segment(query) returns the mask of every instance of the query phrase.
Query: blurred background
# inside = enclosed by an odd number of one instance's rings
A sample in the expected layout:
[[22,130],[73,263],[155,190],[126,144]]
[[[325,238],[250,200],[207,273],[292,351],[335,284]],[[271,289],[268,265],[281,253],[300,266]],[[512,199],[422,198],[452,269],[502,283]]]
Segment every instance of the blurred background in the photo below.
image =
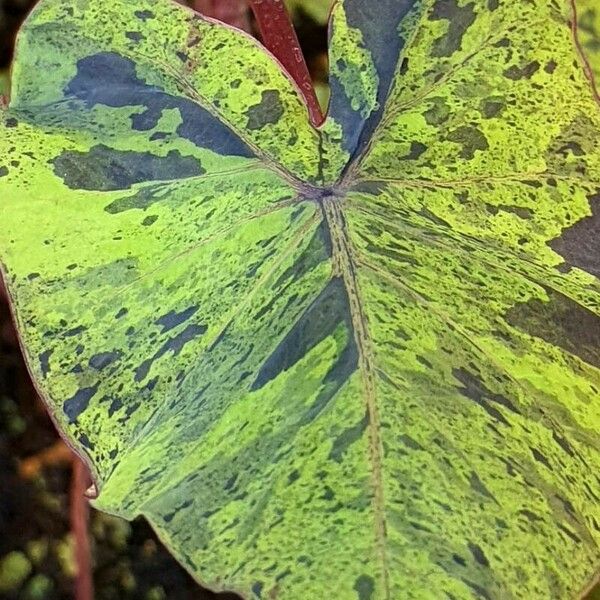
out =
[[[0,600],[58,600],[74,598],[77,567],[72,519],[72,508],[85,509],[85,500],[81,501],[85,484],[77,480],[75,463],[70,451],[59,437],[32,385],[21,356],[5,296],[0,284]],[[88,535],[91,548],[93,580],[96,600],[235,600],[237,596],[230,594],[214,594],[201,588],[168,553],[143,519],[131,523],[90,509]],[[326,103],[326,24],[330,0],[289,0],[288,4],[322,101]],[[9,74],[15,34],[36,0],[0,0],[0,94],[8,94]],[[244,0],[240,0],[237,14],[228,16],[241,27],[257,35],[256,26]],[[218,12],[220,0],[195,0],[186,3],[207,14]]]

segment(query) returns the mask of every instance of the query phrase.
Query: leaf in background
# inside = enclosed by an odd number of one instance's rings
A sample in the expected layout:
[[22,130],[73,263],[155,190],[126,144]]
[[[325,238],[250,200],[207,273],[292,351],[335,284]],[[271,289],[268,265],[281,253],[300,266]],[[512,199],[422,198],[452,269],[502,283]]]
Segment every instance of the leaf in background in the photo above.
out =
[[598,86],[600,81],[600,7],[596,0],[572,0],[576,8],[577,16],[577,32],[581,46],[585,56],[588,61],[592,71],[596,86]]
[[0,95],[7,95],[9,91],[10,78],[8,70],[4,71],[0,71]]
[[57,423],[92,464],[100,493],[97,507],[125,516],[145,515],[182,563],[201,580],[257,598],[330,598],[369,600],[405,598],[571,598],[581,591],[599,566],[600,262],[598,207],[600,195],[600,115],[572,35],[568,2],[345,0],[334,8],[330,45],[332,96],[328,121],[319,129],[312,128],[296,87],[251,39],[161,0],[144,3],[42,0],[20,36],[10,109],[4,115],[0,143],[0,253],[30,367]]
[[318,23],[322,24],[326,24],[328,18],[330,13],[333,2],[333,0],[284,0],[287,7],[293,13],[301,11],[308,15]]

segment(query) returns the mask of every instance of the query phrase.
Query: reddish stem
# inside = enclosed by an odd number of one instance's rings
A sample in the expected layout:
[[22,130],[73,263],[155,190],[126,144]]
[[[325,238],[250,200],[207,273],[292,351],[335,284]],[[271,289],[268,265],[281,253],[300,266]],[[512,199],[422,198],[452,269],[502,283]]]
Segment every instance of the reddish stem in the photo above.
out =
[[251,30],[246,0],[194,0],[191,4],[194,9],[203,15],[217,19],[223,22],[248,32]]
[[84,493],[90,484],[90,477],[86,466],[79,457],[73,455],[73,477],[70,498],[70,509],[71,527],[75,542],[75,557],[77,568],[77,573],[75,581],[75,600],[94,600],[91,553],[88,533],[89,505]]
[[248,0],[256,18],[264,45],[280,62],[299,87],[305,99],[308,109],[311,122],[316,126],[320,125],[325,119],[318,101],[308,68],[295,31],[289,15],[282,0]]

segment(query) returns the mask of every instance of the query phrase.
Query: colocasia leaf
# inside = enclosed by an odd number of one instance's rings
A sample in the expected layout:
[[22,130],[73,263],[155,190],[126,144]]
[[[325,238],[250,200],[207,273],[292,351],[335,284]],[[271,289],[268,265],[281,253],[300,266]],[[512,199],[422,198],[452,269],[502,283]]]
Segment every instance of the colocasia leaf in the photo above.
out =
[[270,56],[246,35],[202,18],[166,0],[41,0],[19,38],[10,105],[0,124],[0,255],[31,371],[60,428],[92,465],[99,492],[97,507],[129,518],[145,514],[170,549],[199,580],[258,599],[575,599],[591,579],[600,561],[600,110],[586,64],[592,64],[589,38],[579,37],[570,0],[343,0],[334,6],[330,45],[332,99],[328,119],[318,130],[311,126],[299,91]]

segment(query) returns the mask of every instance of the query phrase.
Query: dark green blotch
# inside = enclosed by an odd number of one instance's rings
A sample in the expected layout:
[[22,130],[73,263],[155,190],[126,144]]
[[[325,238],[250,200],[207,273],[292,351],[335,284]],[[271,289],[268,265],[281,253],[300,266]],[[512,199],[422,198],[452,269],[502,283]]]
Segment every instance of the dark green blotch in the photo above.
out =
[[448,20],[448,30],[443,36],[435,40],[432,49],[432,55],[435,57],[448,57],[459,50],[461,47],[463,36],[475,20],[474,2],[460,6],[457,0],[437,0],[430,15],[430,20],[439,20],[443,19]]
[[538,450],[536,448],[530,447],[530,450],[534,459],[542,464],[547,468],[552,471],[552,467],[545,455],[544,455]]
[[582,148],[580,144],[575,141],[569,141],[559,148],[558,152],[564,156],[566,156],[571,153],[575,156],[579,157],[585,155],[585,151]]
[[257,104],[248,108],[246,114],[248,118],[247,128],[252,131],[261,129],[269,124],[276,124],[281,118],[284,112],[283,106],[281,102],[279,90],[266,90],[262,92],[261,101]]
[[149,226],[153,224],[158,219],[158,215],[149,215],[142,221],[142,225],[145,226]]
[[86,326],[80,325],[76,327],[66,331],[63,333],[63,337],[74,337],[79,335],[87,330]]
[[422,451],[424,450],[423,446],[420,444],[410,436],[406,434],[401,434],[398,439],[401,443],[411,449],[411,450]]
[[302,359],[306,354],[334,332],[340,324],[351,324],[348,298],[343,284],[340,278],[334,278],[301,317],[264,363],[251,387],[252,391],[260,389]]
[[481,565],[485,567],[489,567],[489,562],[485,554],[482,549],[478,544],[472,542],[468,542],[468,547],[475,560]]
[[482,100],[481,106],[481,112],[484,117],[488,119],[496,117],[502,113],[505,107],[505,103],[501,99],[490,98]]
[[500,210],[511,213],[516,215],[520,218],[525,220],[529,220],[533,218],[533,213],[532,209],[526,207],[522,207],[502,204],[497,206],[487,204],[486,206],[489,212],[494,215],[497,214]]
[[510,67],[503,72],[504,76],[512,80],[530,79],[539,69],[540,65],[538,61],[534,61],[521,68],[515,65]]
[[46,377],[50,369],[49,364],[49,359],[53,352],[52,350],[45,350],[44,352],[40,353],[39,357],[40,367],[43,376]]
[[377,197],[386,194],[390,186],[387,183],[379,181],[362,181],[355,184],[353,184],[349,191],[354,192],[362,193]]
[[551,289],[546,289],[548,301],[533,299],[514,307],[507,313],[506,318],[508,323],[531,336],[542,339],[548,343],[578,357],[583,361],[600,369],[600,317],[571,299]]
[[473,471],[470,476],[469,482],[471,489],[477,493],[490,499],[496,501],[495,497],[491,493],[481,480],[477,474]]
[[145,36],[139,32],[135,31],[125,32],[125,36],[129,39],[135,42],[138,42],[146,38],[145,37]]
[[356,592],[358,596],[358,600],[372,600],[375,589],[375,584],[373,578],[367,575],[363,574],[356,579],[353,587]]
[[470,160],[474,158],[476,151],[484,151],[490,148],[486,136],[478,129],[471,126],[460,126],[448,134],[447,139],[462,146],[460,157],[466,160]]
[[140,364],[135,370],[134,379],[137,382],[141,382],[147,375],[153,363],[169,351],[170,351],[176,356],[180,353],[184,346],[189,342],[203,335],[207,329],[206,325],[190,324],[181,332],[172,338],[169,338],[154,355]]
[[104,352],[98,353],[92,356],[89,361],[89,366],[96,370],[101,370],[105,368],[119,359],[121,355],[121,353],[117,351],[111,351],[109,352]]
[[368,412],[359,422],[345,430],[339,437],[335,439],[329,454],[328,458],[338,463],[342,462],[343,456],[350,446],[361,439],[370,422]]
[[112,399],[111,403],[108,410],[108,416],[110,417],[116,412],[120,410],[123,406],[122,401],[118,399]]
[[[332,253],[332,245],[329,232],[324,222],[322,222],[313,235],[307,247],[293,265],[286,269],[277,280],[274,285],[274,288],[279,288],[285,283],[297,281],[301,280],[305,275],[315,269],[317,266],[330,258]],[[262,315],[261,313],[257,318]]]
[[106,206],[104,210],[111,214],[115,214],[129,210],[138,209],[145,210],[155,203],[163,201],[167,197],[168,185],[164,184],[152,185],[143,187],[130,196],[119,198]]
[[443,97],[434,97],[429,100],[431,107],[422,114],[429,125],[437,126],[446,122],[450,114],[450,110]]
[[465,578],[462,578],[462,581],[475,592],[475,597],[480,598],[484,600],[493,600],[487,590],[481,586]]
[[198,311],[198,306],[192,306],[180,312],[171,311],[163,315],[154,322],[162,328],[162,334],[174,328],[183,323],[193,316]]
[[63,409],[71,424],[75,422],[80,415],[85,411],[88,406],[91,399],[95,394],[98,388],[98,384],[97,386],[82,388],[78,389],[76,393],[63,404]]
[[178,136],[190,141],[197,146],[225,155],[254,156],[250,149],[229,126],[201,105],[189,98],[169,94],[159,87],[150,85],[138,75],[136,63],[132,60],[113,52],[100,52],[77,60],[77,73],[64,89],[65,96],[70,100],[76,100],[76,107],[83,109],[90,109],[97,105],[102,105],[113,108],[122,107],[144,107],[143,112],[131,112],[131,125],[135,131],[149,131],[157,127],[163,112],[170,109],[178,109],[182,121],[175,131]]
[[461,394],[467,398],[471,399],[484,409],[491,417],[505,425],[510,425],[504,416],[493,404],[500,405],[516,414],[521,414],[509,399],[502,395],[492,392],[484,383],[480,378],[466,369],[461,368],[452,370],[453,376],[461,383],[463,387],[457,389]]
[[166,138],[170,135],[169,134],[165,132],[156,132],[151,135],[149,139],[150,141],[154,141],[161,140]]
[[0,177],[3,177],[8,175],[9,171],[7,167],[5,166],[0,166]]
[[156,16],[155,15],[152,11],[148,10],[144,10],[140,11],[135,11],[134,14],[137,18],[143,21],[154,18]]
[[410,148],[409,153],[401,158],[401,160],[416,160],[427,150],[427,146],[420,142],[412,141]]
[[79,436],[78,440],[81,445],[86,448],[90,450],[94,450],[95,446],[90,440],[88,436],[84,434],[83,434]]
[[452,556],[453,561],[457,564],[463,567],[465,567],[467,563],[466,562],[462,557],[457,554],[454,553]]
[[88,152],[66,151],[50,161],[53,165],[55,174],[62,179],[69,188],[96,191],[125,190],[135,184],[151,181],[177,180],[201,175],[205,172],[198,159],[191,156],[183,156],[178,150],[171,150],[164,158],[147,152],[122,151],[103,145],[96,145]]

